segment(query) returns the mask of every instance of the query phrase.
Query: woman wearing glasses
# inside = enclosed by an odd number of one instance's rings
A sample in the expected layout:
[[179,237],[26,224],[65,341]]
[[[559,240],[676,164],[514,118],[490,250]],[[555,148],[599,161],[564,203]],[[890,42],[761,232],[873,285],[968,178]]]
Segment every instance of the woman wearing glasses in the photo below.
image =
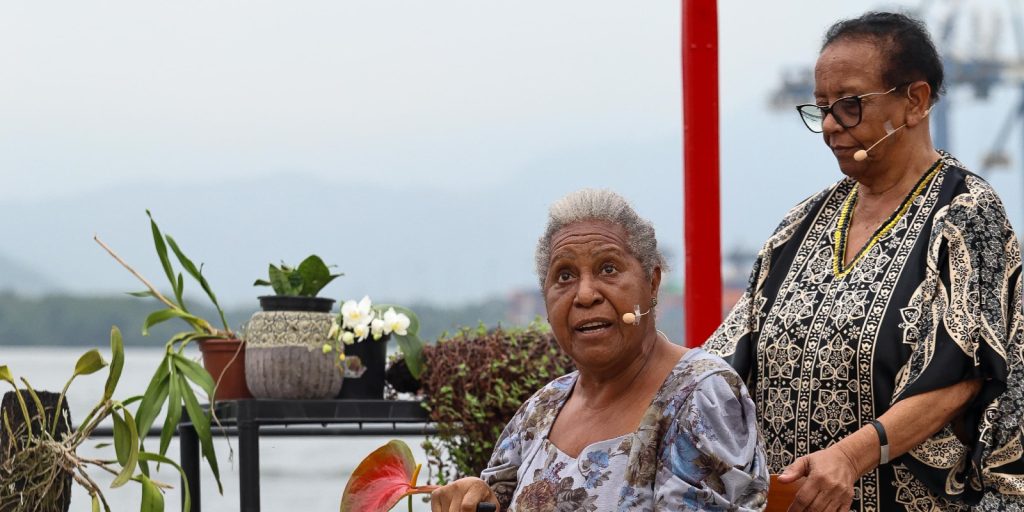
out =
[[754,267],[749,290],[704,347],[726,358],[746,380],[756,403],[770,468],[784,483],[804,479],[791,510],[835,511],[858,510],[1016,510],[1024,505],[1024,447],[1021,430],[1024,401],[1020,248],[1000,200],[989,185],[948,154],[934,149],[926,117],[942,92],[943,68],[929,36],[920,22],[899,14],[869,13],[830,27],[815,68],[815,103],[797,107],[806,127],[821,135],[845,177],[792,209],[763,248]]

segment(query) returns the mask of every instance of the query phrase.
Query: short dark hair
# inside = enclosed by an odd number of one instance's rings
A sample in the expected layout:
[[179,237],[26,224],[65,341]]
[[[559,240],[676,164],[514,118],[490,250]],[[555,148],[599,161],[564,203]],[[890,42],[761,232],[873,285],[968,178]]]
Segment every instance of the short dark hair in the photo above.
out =
[[937,102],[944,91],[943,86],[944,73],[941,59],[923,22],[905,14],[888,12],[868,12],[856,18],[843,20],[832,25],[825,34],[822,51],[831,44],[839,40],[855,39],[865,39],[877,44],[883,57],[887,59],[882,71],[882,79],[888,86],[893,87],[921,80],[925,81],[931,86],[931,104]]

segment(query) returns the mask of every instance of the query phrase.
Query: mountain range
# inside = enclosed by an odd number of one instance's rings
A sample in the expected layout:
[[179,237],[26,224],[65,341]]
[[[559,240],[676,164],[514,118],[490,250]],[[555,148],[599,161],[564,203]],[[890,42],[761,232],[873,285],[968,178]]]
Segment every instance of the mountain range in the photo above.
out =
[[[3,268],[0,288],[22,293],[60,291],[80,295],[116,293],[141,289],[141,285],[90,239],[95,234],[159,288],[169,288],[154,251],[146,210],[150,210],[164,232],[172,235],[192,261],[204,264],[204,273],[223,304],[251,304],[270,289],[250,287],[254,280],[265,276],[268,263],[296,263],[313,252],[345,274],[323,292],[333,298],[371,298],[449,304],[477,301],[513,290],[537,288],[532,254],[544,224],[548,205],[566,193],[586,186],[614,188],[632,201],[640,212],[654,221],[663,247],[671,254],[680,254],[682,229],[678,146],[672,140],[653,140],[623,148],[612,144],[596,147],[570,148],[531,163],[518,175],[497,186],[465,190],[404,186],[383,175],[368,176],[357,184],[310,177],[298,171],[241,179],[180,182],[172,176],[148,177],[139,181],[44,201],[0,202],[0,264]],[[589,169],[581,180],[579,172],[559,172],[570,167]],[[200,293],[194,283],[186,282],[186,290]]]

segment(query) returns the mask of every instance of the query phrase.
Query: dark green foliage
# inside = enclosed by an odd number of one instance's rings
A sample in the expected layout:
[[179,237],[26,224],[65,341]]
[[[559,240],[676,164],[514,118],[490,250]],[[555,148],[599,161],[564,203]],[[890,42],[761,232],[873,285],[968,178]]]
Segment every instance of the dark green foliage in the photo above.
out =
[[437,345],[425,348],[426,369],[421,378],[426,397],[425,404],[438,428],[438,435],[429,437],[424,443],[433,480],[442,484],[464,476],[477,475],[485,468],[497,440],[505,426],[526,399],[550,381],[573,370],[572,361],[558,348],[546,324],[536,321],[525,328],[487,330],[483,325],[476,329],[462,329],[455,336],[437,341]]
[[[149,336],[141,336],[141,328],[144,320],[153,309],[152,303],[125,296],[105,296],[91,297],[71,296],[21,297],[13,294],[0,292],[0,346],[26,345],[39,346],[93,346],[96,340],[108,337],[111,325],[124,325],[125,344],[132,347],[144,346],[161,347],[178,330],[177,326],[166,323],[151,327]],[[249,318],[258,307],[254,299],[252,307],[234,309],[227,312],[227,318],[232,325],[239,325]],[[200,317],[209,317],[218,313],[212,308],[195,306],[190,309]]]
[[317,255],[312,255],[303,260],[296,268],[283,264],[279,267],[270,263],[268,270],[269,281],[260,279],[254,282],[254,286],[271,286],[277,296],[303,296],[314,297],[329,283],[343,274],[331,274],[327,265]]

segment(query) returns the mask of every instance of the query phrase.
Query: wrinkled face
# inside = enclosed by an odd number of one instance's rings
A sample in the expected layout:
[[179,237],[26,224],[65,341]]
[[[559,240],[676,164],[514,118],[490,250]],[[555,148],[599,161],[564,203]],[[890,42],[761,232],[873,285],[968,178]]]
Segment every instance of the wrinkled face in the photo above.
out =
[[551,259],[543,288],[549,321],[560,347],[583,369],[601,370],[613,367],[639,356],[645,333],[654,332],[653,315],[644,317],[635,325],[624,324],[621,317],[639,304],[642,311],[647,311],[660,283],[660,268],[656,268],[650,279],[645,276],[641,262],[629,252],[626,232],[622,227],[603,221],[582,221],[565,227],[554,235],[551,242]]
[[[824,120],[822,134],[825,142],[831,149],[842,171],[849,176],[856,177],[863,174],[874,162],[885,161],[887,157],[900,151],[899,137],[903,133],[897,133],[871,150],[869,159],[859,162],[854,160],[855,151],[866,149],[887,135],[886,121],[895,129],[906,121],[905,108],[907,104],[905,88],[901,87],[891,93],[868,96],[861,100],[862,115],[860,124],[851,128],[844,128],[829,114]],[[886,91],[896,84],[885,84],[882,79],[882,69],[885,57],[877,46],[871,41],[856,39],[835,41],[824,49],[818,59],[815,69],[815,102],[821,106],[829,105],[839,98]]]

